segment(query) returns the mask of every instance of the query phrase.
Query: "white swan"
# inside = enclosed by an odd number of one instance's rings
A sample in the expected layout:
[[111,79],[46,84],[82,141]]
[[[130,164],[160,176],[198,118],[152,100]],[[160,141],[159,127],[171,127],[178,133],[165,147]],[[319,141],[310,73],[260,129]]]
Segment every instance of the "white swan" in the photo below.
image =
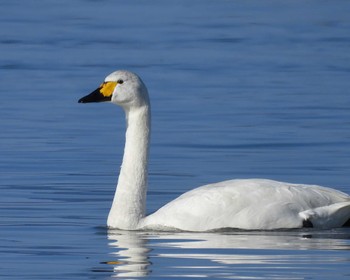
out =
[[126,71],[116,71],[107,76],[104,82],[92,93],[80,99],[78,103],[109,101],[122,107],[125,111],[127,124],[125,149],[117,187],[107,223],[109,227],[127,230],[152,229],[176,229],[188,231],[205,231],[223,228],[235,228],[253,230],[264,230],[307,227],[324,228],[339,227],[350,224],[350,196],[334,189],[312,185],[299,185],[261,179],[231,180],[199,187],[184,194],[164,206],[149,216],[145,216],[148,169],[148,160],[150,133],[150,103],[147,89],[143,82],[136,74]]

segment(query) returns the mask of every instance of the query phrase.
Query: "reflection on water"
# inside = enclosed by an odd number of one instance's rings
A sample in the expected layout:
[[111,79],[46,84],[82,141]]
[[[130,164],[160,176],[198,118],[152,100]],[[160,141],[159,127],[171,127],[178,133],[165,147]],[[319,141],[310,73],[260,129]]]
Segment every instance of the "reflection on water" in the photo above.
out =
[[[108,234],[109,243],[113,250],[113,259],[104,263],[113,267],[113,277],[140,277],[150,275],[154,277],[158,276],[165,277],[209,277],[229,279],[302,279],[307,275],[320,277],[323,265],[328,266],[326,276],[339,267],[349,265],[350,233],[348,229],[340,229],[328,231],[285,231],[263,232],[245,232],[239,231],[208,233],[199,233],[177,232],[173,233],[161,232],[134,232],[110,230]],[[152,262],[155,258],[163,263],[161,269],[152,267]],[[324,253],[327,251],[336,251],[336,254]],[[299,272],[294,272],[297,267]]]
[[114,270],[117,276],[130,276],[137,277],[144,276],[148,275],[148,271],[150,263],[149,260],[149,254],[150,250],[147,246],[147,240],[145,236],[141,233],[137,232],[115,231],[111,231],[108,233],[108,237],[111,241],[110,246],[114,247],[117,249],[114,254],[116,258],[115,260],[106,262],[108,264],[114,266]]

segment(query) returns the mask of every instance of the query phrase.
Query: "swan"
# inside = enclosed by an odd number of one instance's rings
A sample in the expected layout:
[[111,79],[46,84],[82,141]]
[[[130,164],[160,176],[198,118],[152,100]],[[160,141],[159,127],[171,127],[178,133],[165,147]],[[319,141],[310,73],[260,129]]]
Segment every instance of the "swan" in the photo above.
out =
[[264,179],[235,179],[202,186],[187,192],[167,204],[152,214],[146,216],[146,196],[148,180],[148,164],[151,123],[150,101],[147,88],[139,76],[129,71],[120,70],[109,74],[98,88],[88,95],[80,99],[79,103],[99,102],[108,101],[120,106],[124,109],[127,124],[123,159],[113,202],[107,220],[107,227],[125,230],[145,230],[149,229],[158,230],[207,231],[230,228],[254,230],[292,229],[306,227],[326,229],[350,225],[350,195],[330,188],[313,185],[293,184]]

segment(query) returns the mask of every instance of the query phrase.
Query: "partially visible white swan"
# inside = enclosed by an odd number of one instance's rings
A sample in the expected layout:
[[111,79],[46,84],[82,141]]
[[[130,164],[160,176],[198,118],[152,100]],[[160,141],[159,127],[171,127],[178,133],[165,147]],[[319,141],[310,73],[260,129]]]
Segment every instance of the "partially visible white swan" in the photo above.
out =
[[307,227],[324,228],[339,227],[350,224],[350,196],[334,189],[312,185],[299,185],[261,179],[231,180],[199,187],[184,194],[164,206],[149,216],[145,216],[148,169],[148,160],[150,133],[150,103],[147,89],[143,82],[136,74],[126,71],[116,71],[107,76],[104,82],[92,93],[80,99],[78,103],[109,101],[122,107],[125,111],[127,124],[126,139],[123,161],[113,203],[109,214],[107,223],[109,227],[127,230],[152,229],[176,229],[188,231],[205,231],[224,228],[235,228],[253,230],[264,230]]

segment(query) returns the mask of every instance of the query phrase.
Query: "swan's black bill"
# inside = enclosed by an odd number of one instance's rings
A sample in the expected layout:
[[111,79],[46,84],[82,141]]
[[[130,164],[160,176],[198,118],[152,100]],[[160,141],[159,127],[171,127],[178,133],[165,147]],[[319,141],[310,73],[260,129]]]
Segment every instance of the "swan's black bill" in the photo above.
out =
[[96,90],[89,94],[85,96],[80,99],[79,99],[78,103],[85,103],[98,102],[102,102],[111,101],[111,96],[104,96],[101,92],[101,87],[100,87],[96,89]]

